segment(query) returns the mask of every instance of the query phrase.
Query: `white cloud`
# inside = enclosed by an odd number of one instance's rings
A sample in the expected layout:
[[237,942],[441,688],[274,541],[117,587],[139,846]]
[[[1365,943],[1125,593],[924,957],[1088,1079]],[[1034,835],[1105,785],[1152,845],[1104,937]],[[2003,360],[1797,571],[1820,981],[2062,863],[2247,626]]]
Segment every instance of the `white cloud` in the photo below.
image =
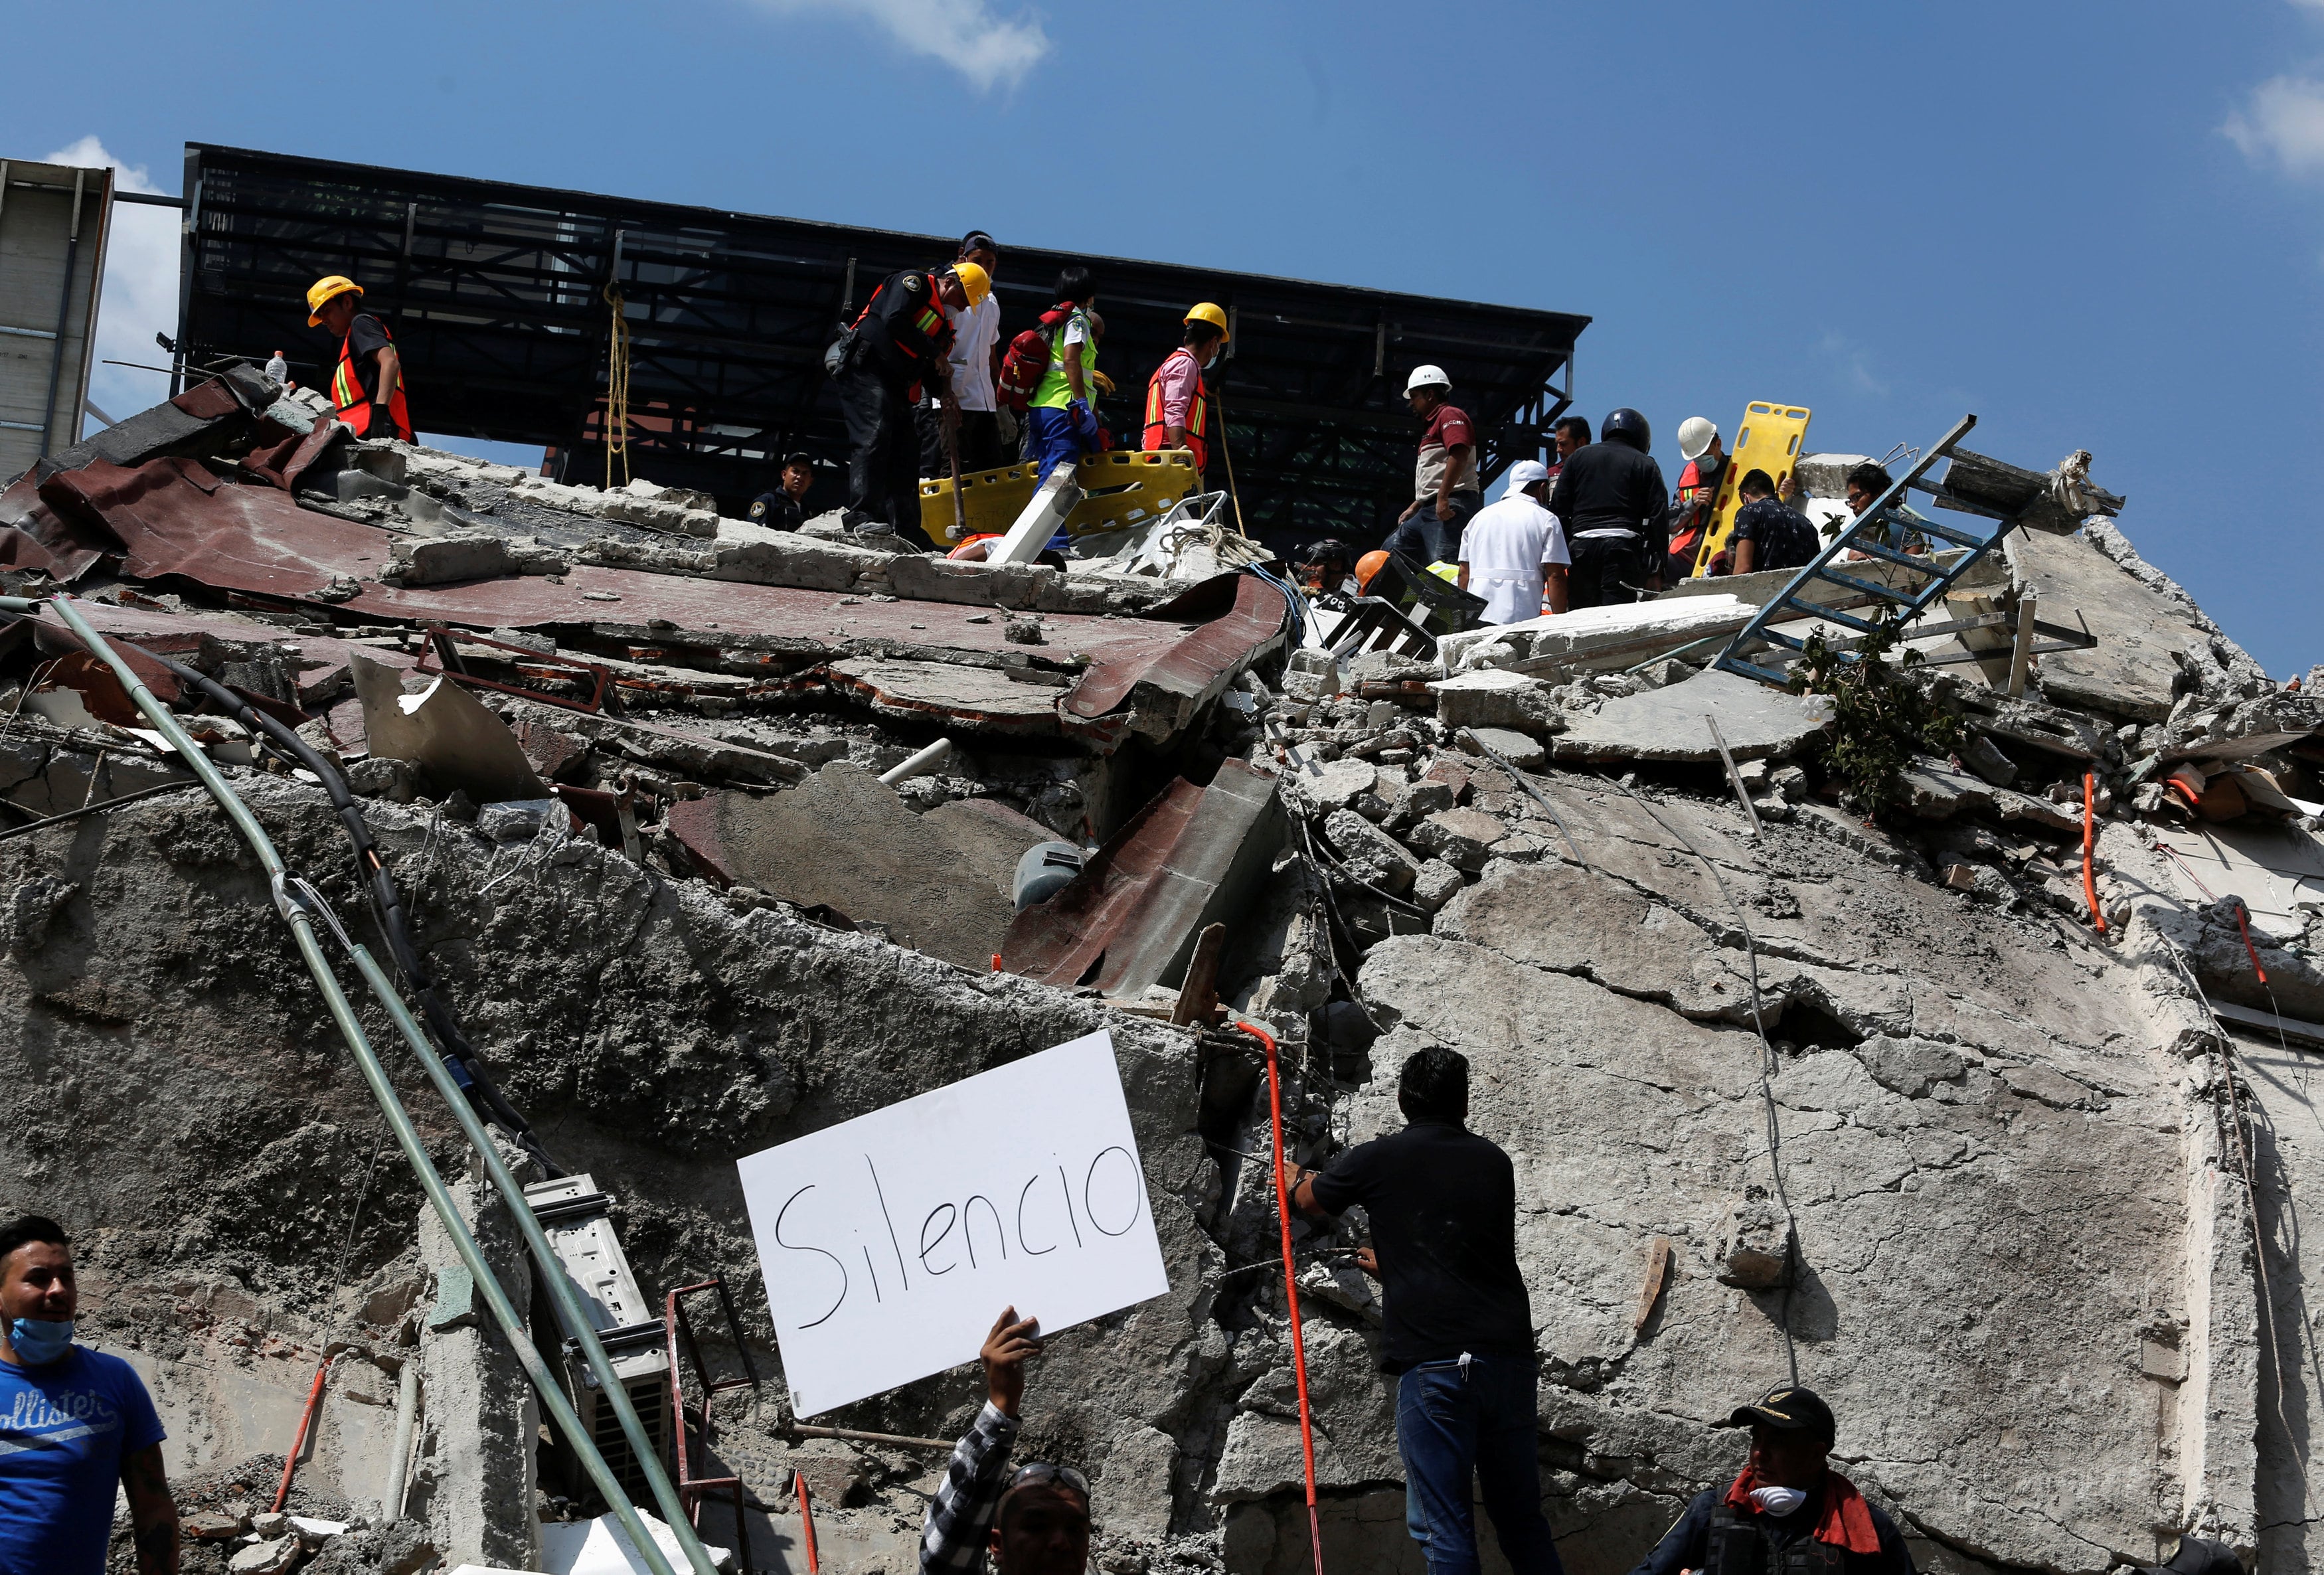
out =
[[[2233,112],[2220,129],[2254,163],[2275,162],[2287,175],[2301,176],[2324,172],[2324,83],[2311,78],[2278,76],[2255,88],[2246,104]],[[2324,0],[2301,0],[2302,4],[2324,9]]]
[[763,9],[781,14],[824,13],[852,16],[878,27],[900,47],[953,67],[981,91],[999,86],[1013,88],[1048,52],[1052,44],[1038,20],[1028,15],[1011,20],[997,15],[985,0],[754,0]]
[[[180,213],[172,209],[137,203],[114,206],[96,340],[98,364],[93,367],[89,397],[116,419],[146,409],[168,397],[168,378],[162,374],[101,364],[106,358],[160,365],[169,359],[153,341],[156,331],[175,336],[178,313]],[[124,165],[92,134],[46,155],[46,162],[87,168],[113,166],[120,189],[159,193],[144,165]]]
[[1889,391],[1889,384],[1873,373],[1869,356],[1865,347],[1838,331],[1827,331],[1815,347],[1820,355],[1834,365],[1858,392],[1874,397],[1885,397]]

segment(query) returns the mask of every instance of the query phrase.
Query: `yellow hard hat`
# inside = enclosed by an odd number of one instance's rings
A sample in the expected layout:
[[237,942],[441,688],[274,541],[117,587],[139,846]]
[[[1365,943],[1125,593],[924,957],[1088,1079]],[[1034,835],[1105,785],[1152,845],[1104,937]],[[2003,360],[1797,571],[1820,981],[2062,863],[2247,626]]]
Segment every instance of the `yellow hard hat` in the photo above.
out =
[[962,261],[953,265],[951,272],[963,286],[971,307],[980,305],[991,292],[991,278],[982,267],[971,262]]
[[1191,309],[1183,320],[1187,323],[1201,321],[1215,327],[1220,330],[1223,341],[1231,339],[1226,312],[1215,303],[1205,301],[1198,303]]
[[310,309],[309,327],[322,326],[319,312],[322,306],[340,294],[351,292],[359,298],[365,292],[346,276],[333,275],[323,278],[309,288],[306,298]]

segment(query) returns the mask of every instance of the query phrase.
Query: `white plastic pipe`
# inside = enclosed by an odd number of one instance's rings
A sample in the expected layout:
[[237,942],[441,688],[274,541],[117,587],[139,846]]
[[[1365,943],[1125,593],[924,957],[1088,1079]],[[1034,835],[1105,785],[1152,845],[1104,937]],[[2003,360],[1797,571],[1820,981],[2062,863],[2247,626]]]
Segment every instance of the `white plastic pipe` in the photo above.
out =
[[955,747],[950,738],[940,738],[880,775],[879,782],[891,787],[934,769],[947,760]]

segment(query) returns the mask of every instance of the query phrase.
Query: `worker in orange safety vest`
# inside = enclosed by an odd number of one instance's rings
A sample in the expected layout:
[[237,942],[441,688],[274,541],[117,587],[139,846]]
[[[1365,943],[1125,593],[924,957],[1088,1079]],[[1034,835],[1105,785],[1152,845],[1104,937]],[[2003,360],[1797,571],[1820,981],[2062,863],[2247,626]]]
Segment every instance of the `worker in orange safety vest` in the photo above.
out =
[[342,345],[330,386],[337,417],[358,436],[413,440],[400,355],[386,327],[374,316],[358,309],[364,290],[346,277],[335,275],[319,280],[308,290],[309,326],[325,327],[340,336]]
[[1152,374],[1148,389],[1142,447],[1146,452],[1182,448],[1190,450],[1198,474],[1206,468],[1208,446],[1205,434],[1208,405],[1201,374],[1216,358],[1230,337],[1224,310],[1215,303],[1198,302],[1185,316],[1182,343]]

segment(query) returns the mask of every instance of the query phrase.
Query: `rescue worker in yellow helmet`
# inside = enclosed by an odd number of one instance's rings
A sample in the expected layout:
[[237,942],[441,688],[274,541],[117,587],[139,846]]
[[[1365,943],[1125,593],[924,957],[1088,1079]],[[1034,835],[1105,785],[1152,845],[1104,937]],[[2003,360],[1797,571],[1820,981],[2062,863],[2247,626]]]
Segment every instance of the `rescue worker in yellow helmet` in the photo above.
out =
[[889,276],[878,286],[839,349],[833,379],[851,442],[845,520],[850,529],[875,534],[919,535],[919,445],[914,413],[926,387],[943,405],[938,431],[945,454],[954,452],[960,411],[950,381],[950,359],[959,314],[987,298],[991,278],[980,265],[962,260],[945,269],[906,269]]
[[410,443],[415,438],[407,406],[401,359],[390,332],[377,317],[358,309],[364,290],[345,276],[333,275],[319,280],[307,291],[310,327],[324,327],[339,336],[342,342],[330,386],[337,417],[360,437],[396,438]]
[[1167,358],[1151,376],[1147,395],[1142,449],[1148,451],[1185,448],[1191,452],[1198,474],[1207,467],[1207,404],[1202,373],[1216,358],[1230,337],[1224,310],[1208,300],[1197,304],[1186,313],[1182,345]]

